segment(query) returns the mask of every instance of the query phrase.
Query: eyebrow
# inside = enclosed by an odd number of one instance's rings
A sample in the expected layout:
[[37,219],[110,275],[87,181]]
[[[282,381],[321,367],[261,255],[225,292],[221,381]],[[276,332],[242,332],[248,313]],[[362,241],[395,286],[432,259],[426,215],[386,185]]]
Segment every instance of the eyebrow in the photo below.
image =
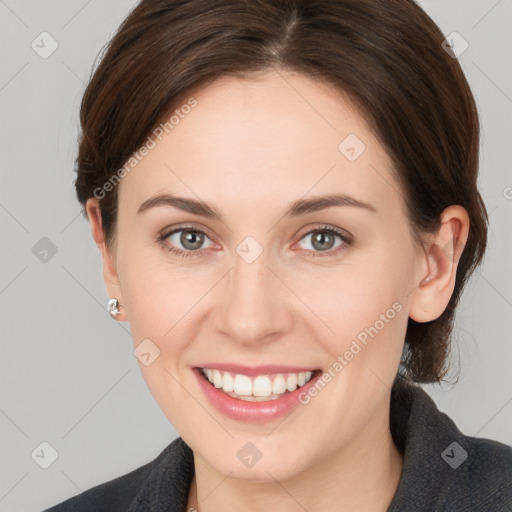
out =
[[[292,203],[282,216],[285,217],[297,217],[322,210],[331,207],[337,207],[348,206],[361,208],[374,213],[378,213],[377,209],[372,205],[345,194],[335,194],[302,199],[298,200]],[[202,201],[170,194],[160,194],[144,201],[138,209],[137,214],[141,214],[149,209],[160,206],[171,206],[193,214],[222,221],[222,215],[216,208]]]

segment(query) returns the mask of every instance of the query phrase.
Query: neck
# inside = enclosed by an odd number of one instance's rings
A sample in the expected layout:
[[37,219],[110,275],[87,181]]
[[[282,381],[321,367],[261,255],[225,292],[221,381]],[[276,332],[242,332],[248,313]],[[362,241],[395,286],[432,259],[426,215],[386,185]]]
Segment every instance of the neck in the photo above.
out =
[[218,472],[194,453],[195,474],[190,487],[187,511],[208,512],[220,510],[236,510],[240,512],[250,512],[270,509],[282,512],[295,512],[300,508],[309,512],[324,512],[333,510],[345,512],[365,511],[386,512],[399,484],[403,463],[402,456],[393,442],[389,428],[389,409],[378,420],[379,429],[370,426],[363,431],[347,446],[323,459],[315,465],[285,481],[263,482],[233,479]]

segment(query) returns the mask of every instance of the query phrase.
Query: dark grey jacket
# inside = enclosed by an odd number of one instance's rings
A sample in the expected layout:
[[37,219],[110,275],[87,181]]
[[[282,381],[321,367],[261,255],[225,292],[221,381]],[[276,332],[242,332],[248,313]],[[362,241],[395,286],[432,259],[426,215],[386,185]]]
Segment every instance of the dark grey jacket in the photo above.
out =
[[[387,512],[512,512],[512,448],[497,441],[467,436],[461,433],[451,419],[445,414],[439,411],[430,396],[419,386],[407,384],[397,377],[392,391],[390,417],[390,426],[393,437],[404,457],[404,464],[399,486]],[[166,447],[156,459],[122,476],[94,487],[42,512],[186,512],[189,488],[194,472],[192,451],[181,438],[177,438]]]

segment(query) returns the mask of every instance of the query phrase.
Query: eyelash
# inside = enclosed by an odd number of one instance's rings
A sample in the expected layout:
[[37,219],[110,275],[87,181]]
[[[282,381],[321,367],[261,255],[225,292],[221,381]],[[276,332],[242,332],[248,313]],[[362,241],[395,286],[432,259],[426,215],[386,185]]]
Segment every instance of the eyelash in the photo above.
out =
[[[330,226],[322,225],[324,226],[319,226],[303,234],[300,239],[301,240],[305,237],[314,233],[325,232],[338,236],[343,242],[343,244],[335,249],[325,251],[325,255],[318,251],[314,251],[306,257],[327,257],[335,255],[353,244],[352,238],[337,229]],[[168,245],[165,241],[171,235],[181,231],[188,231],[188,232],[201,234],[209,238],[208,234],[199,228],[187,226],[181,226],[170,231],[161,233],[156,240],[167,251],[181,258],[185,258],[201,254],[202,250],[194,251],[186,251],[180,250]]]

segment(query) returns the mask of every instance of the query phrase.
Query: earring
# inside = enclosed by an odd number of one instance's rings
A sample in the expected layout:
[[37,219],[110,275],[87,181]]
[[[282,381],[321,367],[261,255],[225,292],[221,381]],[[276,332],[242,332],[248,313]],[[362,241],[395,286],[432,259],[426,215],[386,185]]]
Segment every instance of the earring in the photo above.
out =
[[118,299],[116,298],[110,298],[108,303],[108,307],[107,309],[112,318],[116,319],[117,315],[119,314],[121,309],[123,308],[119,303]]

